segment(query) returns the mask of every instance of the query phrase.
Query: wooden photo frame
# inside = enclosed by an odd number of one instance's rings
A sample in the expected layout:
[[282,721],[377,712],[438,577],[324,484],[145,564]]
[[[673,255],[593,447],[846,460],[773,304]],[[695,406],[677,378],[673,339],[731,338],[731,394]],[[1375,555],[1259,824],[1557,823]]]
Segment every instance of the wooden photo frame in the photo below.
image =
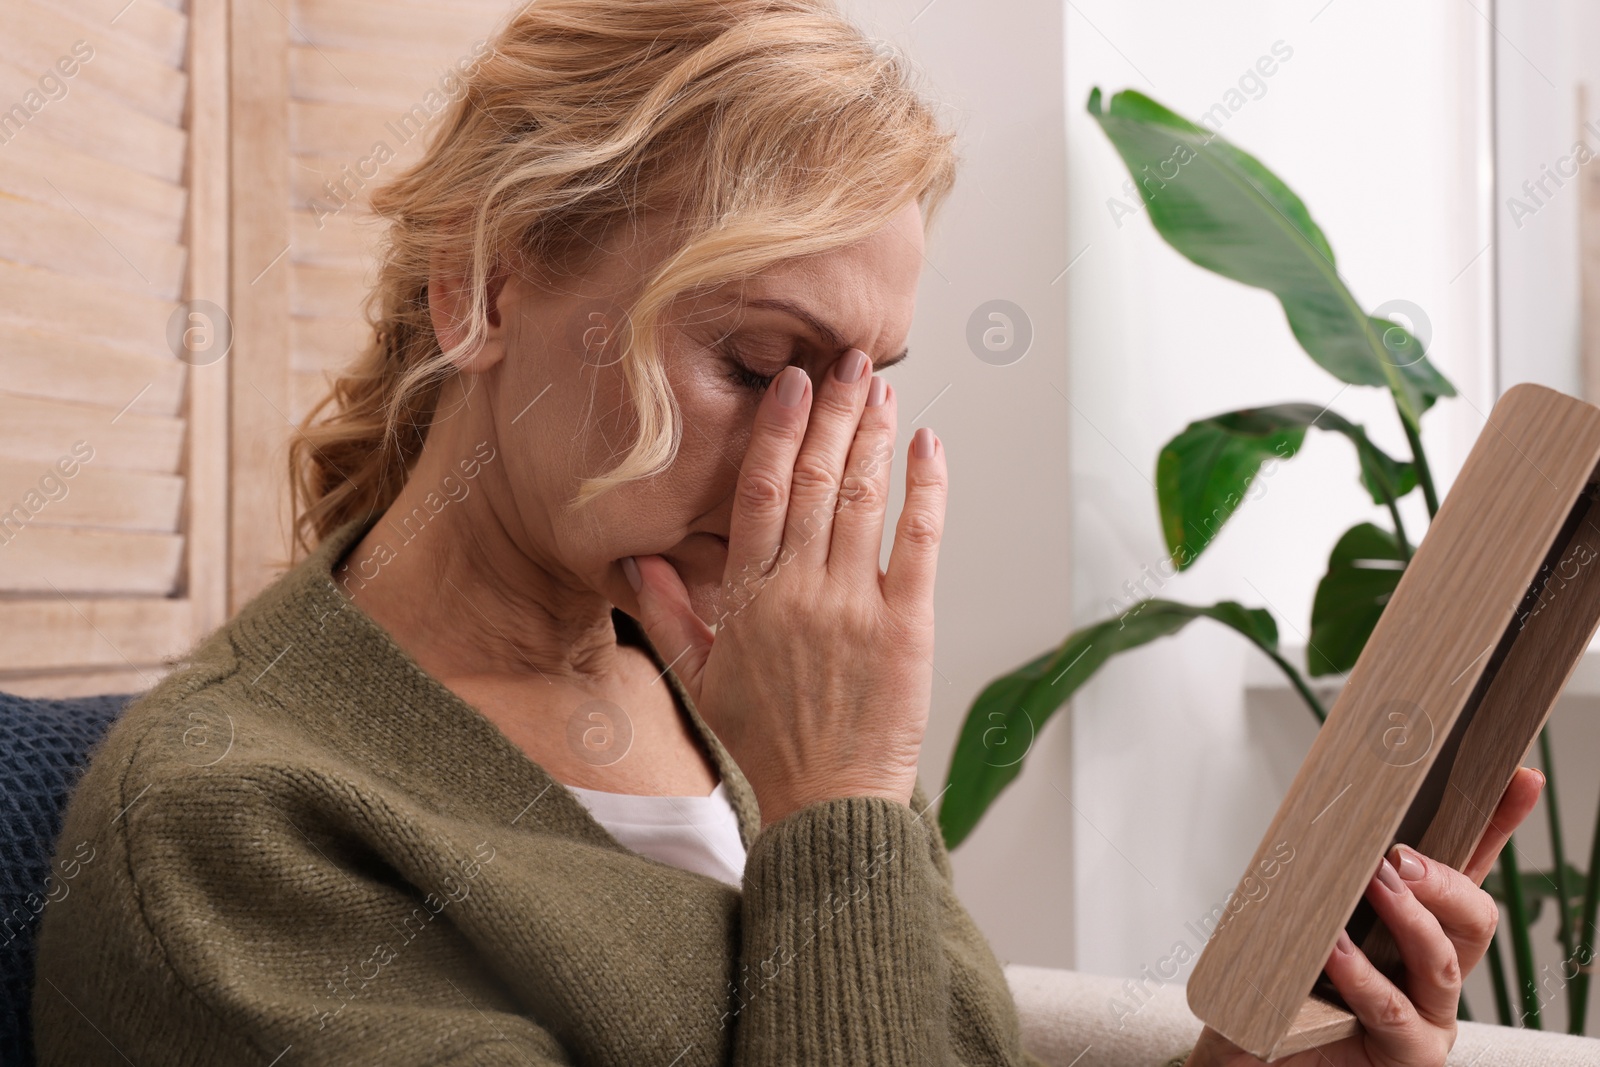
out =
[[1363,899],[1364,889],[1391,845],[1401,842],[1458,870],[1468,862],[1510,780],[1531,747],[1600,622],[1600,408],[1542,386],[1521,383],[1501,397],[1396,588],[1241,880],[1229,911],[1206,945],[1187,984],[1188,1005],[1209,1028],[1265,1061],[1357,1034],[1361,1026],[1318,979],[1341,929],[1387,974],[1402,977],[1394,940]]

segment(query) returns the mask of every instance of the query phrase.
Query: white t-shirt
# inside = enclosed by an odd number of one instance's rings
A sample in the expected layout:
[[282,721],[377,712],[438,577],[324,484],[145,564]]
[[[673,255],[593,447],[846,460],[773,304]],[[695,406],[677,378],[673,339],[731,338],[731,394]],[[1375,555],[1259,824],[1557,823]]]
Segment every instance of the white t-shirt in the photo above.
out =
[[657,796],[614,793],[574,786],[567,786],[597,821],[626,848],[661,862],[712,877],[740,889],[746,854],[740,835],[738,819],[721,781],[708,796]]

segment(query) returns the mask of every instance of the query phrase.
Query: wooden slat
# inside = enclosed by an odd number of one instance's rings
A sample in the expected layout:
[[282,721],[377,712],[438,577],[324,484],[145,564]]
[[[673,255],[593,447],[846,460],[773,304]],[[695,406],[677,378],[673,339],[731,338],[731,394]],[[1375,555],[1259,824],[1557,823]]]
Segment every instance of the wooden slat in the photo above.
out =
[[0,258],[86,279],[95,279],[121,288],[177,301],[186,263],[186,252],[182,245],[161,242],[110,223],[93,224],[66,204],[52,205],[0,195]]
[[191,644],[188,607],[180,600],[161,598],[127,599],[68,599],[52,594],[41,600],[7,600],[0,607],[7,638],[0,642],[0,672],[11,674],[84,668],[125,669],[130,664],[150,664],[185,652]]
[[174,416],[179,412],[188,365],[170,356],[147,356],[99,345],[70,334],[47,333],[0,322],[0,389],[13,394],[103,406],[114,412],[130,404],[129,413]]
[[526,0],[445,0],[443,5],[437,0],[384,0],[396,9],[398,17],[406,17],[405,13],[412,7],[436,8],[446,6],[459,11],[465,19],[476,20],[475,24],[484,32],[526,4]]
[[[67,463],[58,467],[0,456],[0,508],[39,509],[31,524],[56,526],[65,525],[170,533],[178,533],[179,512],[183,497],[183,480],[180,476],[97,468],[92,464]],[[0,525],[4,524],[8,512],[0,512]]]
[[291,378],[291,417],[298,424],[312,408],[330,392],[331,384],[327,376],[321,372],[293,371]]
[[352,208],[336,214],[316,214],[310,211],[296,210],[291,213],[294,258],[296,263],[349,270],[364,278],[377,267],[373,252],[382,229],[382,220],[369,213],[359,213]]
[[436,8],[443,6],[459,11],[464,19],[471,20],[470,24],[479,26],[481,32],[486,32],[505,17],[510,15],[526,4],[527,0],[442,0],[396,0],[384,0],[384,2],[395,9],[398,17],[406,17],[406,13],[413,7]]
[[36,594],[57,592],[69,595],[169,595],[177,586],[183,538],[173,535],[45,527],[35,523],[5,542],[0,553],[0,593]]
[[[288,502],[285,456],[291,429],[286,420],[290,404],[289,359],[290,261],[283,254],[290,244],[289,220],[288,25],[278,12],[257,0],[233,0],[230,19],[231,229],[231,308],[235,332],[231,392],[230,609],[236,610],[280,573],[277,564],[289,557]],[[275,267],[266,266],[282,255]]]
[[461,70],[473,65],[472,49],[470,45],[457,56],[444,49],[438,64],[415,61],[396,63],[392,54],[383,51],[295,46],[290,49],[291,89],[294,99],[307,102],[354,104],[400,114],[422,100],[427,92],[461,92],[454,82],[445,82],[445,74],[461,75]]
[[0,192],[44,202],[70,204],[95,224],[111,223],[164,242],[179,243],[183,239],[186,217],[187,192],[182,186],[75,151],[47,139],[22,136],[4,146],[4,166],[0,168]]
[[372,335],[372,329],[362,320],[294,317],[291,321],[292,355],[291,367],[297,371],[342,371],[362,354]]
[[68,322],[79,336],[113,347],[150,355],[171,351],[167,346],[166,332],[169,320],[178,307],[176,303],[108,289],[102,285],[0,260],[0,318],[26,327],[52,332]]
[[39,399],[10,396],[0,392],[0,456],[52,466],[63,456],[71,453],[75,442],[84,441],[94,454],[85,465],[162,473],[177,471],[184,430],[182,420],[125,413],[119,416],[111,409]]
[[[428,133],[442,121],[444,110],[432,111],[418,103],[414,108],[392,109],[355,105],[293,101],[289,108],[292,147],[297,156],[327,156],[355,168],[364,161],[372,160],[369,171],[387,156],[393,157],[382,163],[382,171],[394,174],[422,155]],[[342,171],[337,168],[323,176],[338,181]],[[380,142],[387,147],[387,152],[377,149]]]
[[125,0],[41,0],[46,4],[80,24],[87,39],[92,40],[109,36],[114,36],[147,52],[159,61],[175,68],[183,63],[188,19],[173,6]]
[[[0,116],[5,140],[39,136],[84,153],[169,181],[179,181],[183,170],[186,137],[182,130],[126,106],[114,96],[87,84],[73,86],[67,98],[45,103],[35,114],[20,102]],[[37,76],[0,59],[0,100],[23,101],[37,91]]]
[[75,670],[52,673],[0,674],[0,691],[27,698],[52,698],[61,699],[110,694],[139,694],[151,688],[171,669],[165,665],[153,664],[136,668],[132,667],[122,670],[88,671]]
[[358,0],[296,0],[295,23],[310,44],[324,48],[380,51],[397,57],[438,58],[442,49],[448,57],[469,53],[473,43],[487,33],[495,21],[489,11],[467,14],[457,7],[408,2],[400,13],[393,4],[362,2]]
[[292,313],[297,316],[324,317],[360,321],[362,304],[369,291],[359,271],[345,268],[324,267],[295,263],[291,266],[292,284]]
[[[85,38],[82,24],[57,10],[34,0],[12,0],[7,16],[7,32],[0,35],[0,56],[21,68],[42,75],[53,71],[71,89],[80,83],[92,85],[121,99],[134,108],[171,126],[181,124],[187,95],[187,76],[173,64],[161,62],[145,49],[125,43],[114,33]],[[88,48],[73,49],[82,40]]]
[[[191,30],[188,63],[194,97],[190,109],[190,155],[187,179],[192,192],[187,297],[226,306],[230,303],[228,249],[230,221],[228,211],[228,0],[191,0]],[[230,361],[223,359],[197,366],[190,378],[186,453],[182,464],[189,492],[185,520],[184,592],[190,608],[191,635],[197,638],[225,622],[228,613],[229,403]]]
[[[374,150],[372,142],[346,155],[322,156],[300,152],[293,157],[290,167],[291,203],[295,209],[322,216],[363,215],[368,213],[367,196],[371,189],[399,172],[421,154],[414,146],[391,154]],[[382,143],[397,142],[392,136]]]

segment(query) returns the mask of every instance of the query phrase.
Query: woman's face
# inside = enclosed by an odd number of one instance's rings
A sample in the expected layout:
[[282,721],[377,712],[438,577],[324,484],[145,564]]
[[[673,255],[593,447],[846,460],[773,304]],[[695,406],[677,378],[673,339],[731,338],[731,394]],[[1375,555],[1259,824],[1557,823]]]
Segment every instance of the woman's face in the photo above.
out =
[[849,348],[860,348],[879,370],[903,356],[914,309],[923,248],[921,211],[913,201],[873,236],[838,251],[781,263],[750,279],[674,308],[661,335],[664,368],[681,411],[682,439],[671,467],[654,477],[622,484],[573,512],[564,508],[584,478],[607,470],[633,442],[634,410],[606,333],[620,318],[619,309],[660,254],[647,231],[634,231],[611,243],[596,269],[554,293],[512,276],[497,295],[486,354],[495,357],[485,376],[489,424],[504,464],[499,520],[521,549],[553,575],[630,610],[636,601],[618,563],[624,556],[659,554],[675,565],[697,614],[708,622],[716,616],[716,594],[723,581],[732,502],[758,401],[767,382],[789,363],[799,364],[817,382]]

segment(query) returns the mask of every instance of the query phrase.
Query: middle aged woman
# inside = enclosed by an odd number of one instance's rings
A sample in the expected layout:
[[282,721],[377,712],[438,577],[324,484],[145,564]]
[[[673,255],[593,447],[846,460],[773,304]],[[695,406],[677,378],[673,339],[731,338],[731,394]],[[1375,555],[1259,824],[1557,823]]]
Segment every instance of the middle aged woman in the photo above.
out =
[[[917,779],[934,657],[933,585],[948,482],[944,446],[922,427],[905,453],[905,502],[880,568],[898,420],[896,392],[878,372],[906,356],[928,220],[954,180],[952,144],[893,55],[875,47],[823,0],[538,0],[519,9],[475,68],[422,160],[372,198],[390,228],[374,295],[372,343],[298,442],[293,460],[309,552],[119,721],[74,796],[62,840],[100,845],[67,897],[44,915],[36,1015],[43,1064],[275,1064],[949,1067],[1030,1064],[1000,965],[954,894],[946,850]],[[1384,865],[1368,896],[1396,933],[1411,974],[1403,994],[1358,953],[1336,948],[1326,969],[1368,1028],[1365,1036],[1294,1061],[1350,1067],[1439,1067],[1452,1040],[1461,973],[1485,947],[1494,906],[1467,876],[1421,859],[1421,872]],[[1506,801],[1506,830],[1532,805],[1525,787]]]

